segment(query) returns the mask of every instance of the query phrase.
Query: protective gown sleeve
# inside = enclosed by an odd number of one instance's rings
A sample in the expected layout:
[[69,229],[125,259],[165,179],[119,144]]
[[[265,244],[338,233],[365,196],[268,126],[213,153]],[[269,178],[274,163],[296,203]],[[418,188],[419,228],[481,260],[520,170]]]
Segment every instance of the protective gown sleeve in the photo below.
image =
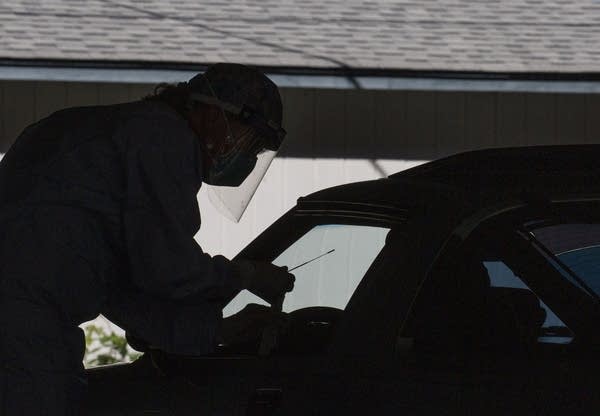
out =
[[204,354],[213,350],[222,317],[222,298],[240,289],[234,265],[222,256],[212,257],[202,251],[193,237],[201,225],[196,195],[201,183],[201,158],[195,136],[182,120],[154,117],[131,120],[118,132],[126,138],[127,189],[123,209],[123,231],[128,257],[128,265],[131,288],[116,290],[110,295],[105,314],[110,319],[133,335],[166,352],[178,354]]
[[130,136],[127,153],[127,192],[123,221],[131,278],[134,285],[153,296],[169,299],[183,299],[191,296],[210,299],[223,298],[236,289],[241,289],[236,269],[230,261],[220,256],[212,257],[204,252],[193,238],[200,226],[200,216],[197,199],[197,193],[201,184],[201,155],[197,139],[183,120],[154,118],[150,120],[136,120],[128,124],[122,133]]

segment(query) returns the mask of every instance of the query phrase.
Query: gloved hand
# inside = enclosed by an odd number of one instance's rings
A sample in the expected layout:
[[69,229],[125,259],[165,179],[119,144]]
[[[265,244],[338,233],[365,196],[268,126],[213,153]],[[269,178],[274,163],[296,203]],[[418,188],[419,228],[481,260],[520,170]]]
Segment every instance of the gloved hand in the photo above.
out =
[[244,288],[264,300],[270,304],[277,302],[288,292],[293,291],[295,279],[294,275],[288,272],[286,267],[279,267],[267,262],[246,260],[239,260],[235,262],[238,264]]
[[265,306],[254,304],[249,304],[239,312],[223,320],[220,332],[221,341],[225,344],[231,346],[251,342],[258,342],[262,336],[265,327],[272,325],[285,325],[288,320],[287,314],[274,311],[270,308]]

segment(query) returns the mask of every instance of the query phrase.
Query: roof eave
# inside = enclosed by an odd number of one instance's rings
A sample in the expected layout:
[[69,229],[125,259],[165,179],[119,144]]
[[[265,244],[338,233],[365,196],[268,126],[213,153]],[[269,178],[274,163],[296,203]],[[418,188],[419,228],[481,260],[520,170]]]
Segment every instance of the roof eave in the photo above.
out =
[[[323,68],[256,66],[266,73],[281,87],[294,88],[363,89],[368,90],[423,90],[501,92],[580,93],[600,93],[600,72],[498,72],[401,69],[354,68],[340,67]],[[156,62],[36,60],[0,59],[0,80],[29,81],[92,82],[152,84],[163,82],[179,82],[190,78],[197,73],[204,71],[209,64]]]

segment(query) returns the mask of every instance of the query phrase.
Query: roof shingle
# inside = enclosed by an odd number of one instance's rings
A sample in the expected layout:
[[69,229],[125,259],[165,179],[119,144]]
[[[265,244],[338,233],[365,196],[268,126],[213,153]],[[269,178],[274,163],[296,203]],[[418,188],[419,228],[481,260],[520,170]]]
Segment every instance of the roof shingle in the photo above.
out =
[[46,0],[42,2],[13,0],[0,3],[0,59],[51,59],[188,63],[206,64],[225,60],[258,65],[325,68],[348,67],[364,69],[511,72],[600,72],[600,0],[506,0],[498,1],[446,0],[384,0],[370,1],[348,0],[249,0],[245,1],[151,0]]

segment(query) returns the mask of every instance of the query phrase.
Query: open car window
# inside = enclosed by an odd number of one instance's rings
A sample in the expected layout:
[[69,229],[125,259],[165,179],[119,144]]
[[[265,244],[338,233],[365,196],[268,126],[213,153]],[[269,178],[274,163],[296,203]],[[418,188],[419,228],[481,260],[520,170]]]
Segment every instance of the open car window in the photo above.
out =
[[[296,278],[295,290],[287,294],[283,307],[284,312],[290,312],[307,307],[322,306],[344,309],[361,280],[385,244],[388,228],[362,225],[338,224],[323,224],[314,226],[292,243],[274,260],[273,264],[291,269],[322,255],[323,256],[292,271]],[[267,304],[247,291],[243,291],[223,310],[226,317],[238,312],[249,303]]]

